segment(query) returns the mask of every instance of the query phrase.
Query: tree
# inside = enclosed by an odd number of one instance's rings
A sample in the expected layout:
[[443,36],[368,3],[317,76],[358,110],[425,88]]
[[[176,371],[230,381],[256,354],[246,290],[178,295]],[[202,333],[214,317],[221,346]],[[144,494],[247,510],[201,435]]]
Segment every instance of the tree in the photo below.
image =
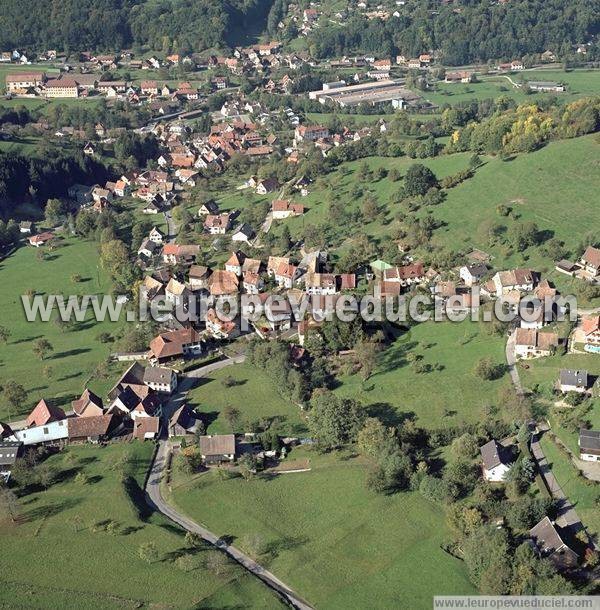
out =
[[40,486],[44,488],[45,492],[51,486],[54,481],[56,477],[56,471],[54,467],[47,463],[43,463],[38,465],[36,469],[37,481]]
[[138,556],[144,561],[148,563],[152,563],[158,559],[158,552],[156,546],[154,542],[147,542],[141,544],[138,548]]
[[198,533],[187,531],[185,537],[185,541],[187,546],[191,548],[197,548],[202,546],[202,539]]
[[32,350],[35,356],[42,360],[51,352],[53,351],[53,347],[47,339],[43,338],[38,338],[33,343]]
[[361,375],[365,381],[370,377],[377,363],[377,355],[380,350],[379,345],[373,341],[369,340],[362,340],[356,344],[355,349],[356,358],[361,367]]
[[66,206],[61,200],[57,199],[49,199],[46,204],[45,211],[45,218],[49,224],[54,225],[58,224],[64,217],[66,213]]
[[0,488],[0,514],[4,514],[8,515],[13,523],[17,520],[19,509],[19,505],[18,500],[14,492],[5,485],[1,483]]
[[500,378],[504,372],[504,365],[494,363],[490,357],[484,357],[477,362],[474,371],[476,375],[485,380],[492,380]]
[[451,452],[456,459],[473,459],[479,452],[479,444],[476,437],[469,433],[466,433],[456,438],[452,441],[451,448]]
[[407,196],[425,195],[429,189],[438,185],[437,179],[434,173],[428,168],[421,164],[413,164],[407,171],[404,181],[404,191]]
[[11,332],[8,328],[4,326],[0,326],[0,342],[3,343],[7,343],[8,340],[11,335]]
[[234,407],[227,405],[223,410],[223,415],[225,419],[228,423],[233,432],[238,425],[239,425],[240,419],[241,414],[239,410]]
[[3,395],[5,400],[9,406],[15,409],[21,406],[21,404],[25,402],[27,398],[27,392],[23,386],[14,380],[9,380],[4,384],[3,391]]

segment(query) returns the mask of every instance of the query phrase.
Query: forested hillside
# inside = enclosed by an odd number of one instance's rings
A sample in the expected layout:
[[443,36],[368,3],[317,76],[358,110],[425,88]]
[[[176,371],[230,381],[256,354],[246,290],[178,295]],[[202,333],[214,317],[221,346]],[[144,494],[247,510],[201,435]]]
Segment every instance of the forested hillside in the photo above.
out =
[[391,17],[388,21],[371,20],[361,17],[353,18],[343,25],[320,28],[312,35],[312,47],[318,57],[338,56],[356,51],[376,53],[380,56],[402,53],[410,57],[431,49],[441,49],[443,64],[457,65],[474,61],[485,61],[492,58],[513,58],[550,49],[562,55],[573,45],[587,42],[600,31],[600,0],[575,0],[566,4],[561,0],[512,0],[503,4],[484,1],[463,0],[449,4],[419,0],[407,3],[399,17]]
[[270,0],[118,0],[54,0],[43,2],[36,0],[4,0],[0,14],[0,49],[22,48],[41,50],[53,48],[63,51],[88,50],[117,50],[134,45],[146,45],[157,50],[186,52],[203,50],[210,47],[236,43],[232,36],[250,26],[266,24],[267,16],[271,4]]

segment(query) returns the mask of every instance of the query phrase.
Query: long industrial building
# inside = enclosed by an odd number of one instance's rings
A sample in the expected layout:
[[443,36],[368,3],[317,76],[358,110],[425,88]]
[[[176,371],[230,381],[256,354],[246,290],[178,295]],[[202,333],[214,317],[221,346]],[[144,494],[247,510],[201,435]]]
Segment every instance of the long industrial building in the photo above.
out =
[[402,108],[407,105],[415,105],[421,100],[420,96],[405,87],[403,80],[387,80],[350,85],[346,85],[343,81],[334,83],[325,83],[322,90],[309,92],[309,98],[318,101],[323,104],[329,101],[333,102],[342,107],[349,107],[364,104],[374,105],[391,102],[395,107]]

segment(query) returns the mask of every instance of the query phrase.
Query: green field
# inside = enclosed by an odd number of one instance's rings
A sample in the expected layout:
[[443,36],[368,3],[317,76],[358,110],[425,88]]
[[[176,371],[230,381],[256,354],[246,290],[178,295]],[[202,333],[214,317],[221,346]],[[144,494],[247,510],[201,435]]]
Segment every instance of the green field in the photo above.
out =
[[[46,609],[73,608],[231,608],[236,607],[281,608],[279,600],[257,580],[238,567],[230,564],[225,573],[217,574],[204,566],[212,551],[203,546],[193,556],[191,571],[185,572],[174,560],[186,551],[183,533],[160,515],[147,513],[141,488],[153,449],[152,443],[136,443],[105,446],[75,446],[49,458],[48,462],[59,471],[58,481],[47,490],[28,493],[21,498],[21,519],[14,525],[3,514],[0,523],[3,553],[0,558],[0,605],[13,608],[21,607]],[[121,474],[112,467],[126,452],[130,457],[124,472],[137,482],[127,490],[121,481]],[[141,544],[155,543],[158,556],[152,563],[142,560],[137,553]],[[80,471],[88,477],[88,483],[82,483],[74,478]],[[115,522],[114,531],[104,531],[101,524]]]
[[[280,395],[272,382],[263,371],[250,364],[240,364],[217,371],[201,379],[198,386],[188,394],[188,404],[204,414],[203,418],[207,424],[207,432],[212,434],[227,433],[233,431],[221,412],[228,406],[236,408],[240,413],[240,423],[234,431],[239,432],[249,431],[244,427],[247,421],[253,422],[263,418],[277,418],[277,428],[280,432],[291,435],[305,432],[305,426],[300,408]],[[235,385],[227,387],[222,383],[225,378],[234,379]]]
[[[456,249],[471,246],[478,247],[496,256],[493,264],[497,267],[525,262],[521,254],[507,255],[502,246],[490,244],[488,233],[491,222],[498,222],[510,228],[511,220],[499,216],[495,208],[501,204],[511,206],[521,221],[535,220],[540,230],[549,230],[570,249],[575,249],[586,234],[600,231],[600,208],[597,203],[600,186],[600,142],[595,135],[554,142],[534,153],[519,155],[511,161],[503,161],[497,158],[487,160],[484,166],[478,169],[474,177],[448,191],[447,199],[433,211],[434,217],[448,224],[436,232],[432,243]],[[541,271],[554,268],[554,261],[536,257],[534,251],[528,263]]]
[[[11,333],[7,343],[0,344],[0,381],[15,379],[25,387],[29,396],[16,412],[9,412],[6,404],[2,404],[0,419],[13,419],[28,413],[40,398],[52,399],[58,404],[64,405],[82,391],[97,365],[107,357],[113,347],[99,342],[97,336],[102,332],[116,332],[120,326],[107,320],[101,323],[94,321],[90,313],[85,321],[73,325],[72,329],[62,330],[54,322],[54,316],[49,323],[38,321],[30,323],[26,320],[20,297],[32,288],[39,295],[60,294],[108,294],[110,287],[108,279],[100,266],[96,243],[69,238],[63,247],[47,253],[47,260],[37,260],[38,249],[25,245],[0,263],[0,280],[4,287],[0,294],[0,307],[3,313],[2,324],[8,327]],[[32,343],[39,337],[47,338],[55,350],[41,361],[32,354]],[[90,383],[93,390],[102,393],[112,385],[110,379],[95,379]],[[70,278],[75,274],[81,275],[82,282],[75,283]],[[44,374],[45,367],[51,367],[50,377]]]
[[591,534],[596,535],[600,534],[600,514],[596,501],[600,494],[600,484],[589,481],[578,475],[578,471],[572,464],[567,454],[556,445],[554,441],[546,435],[541,439],[541,445],[550,467],[559,484],[573,505],[581,520]]
[[508,75],[513,82],[518,84],[530,81],[550,81],[562,83],[566,86],[566,91],[561,93],[539,92],[528,94],[513,85],[507,76],[495,75],[488,76],[484,75],[479,75],[479,82],[466,84],[437,82],[433,86],[433,91],[419,92],[426,99],[439,106],[446,105],[453,105],[471,100],[496,99],[500,97],[508,97],[513,99],[518,103],[532,103],[554,96],[560,101],[567,102],[582,97],[600,94],[600,70],[577,69],[566,72],[562,70],[550,69],[532,69]]
[[[504,337],[490,336],[482,331],[480,324],[467,321],[460,323],[431,321],[415,326],[381,354],[379,365],[374,375],[365,383],[358,375],[340,377],[341,386],[335,391],[341,395],[359,400],[376,414],[393,421],[414,414],[417,425],[431,429],[476,422],[482,419],[482,407],[494,405],[498,407],[498,395],[501,388],[509,382],[506,376],[494,381],[483,381],[473,371],[477,362],[484,357],[490,357],[497,365],[504,362]],[[407,360],[407,355],[411,352],[422,356],[422,364],[441,365],[442,369],[417,374]]]
[[448,535],[442,511],[415,493],[400,493],[388,496],[375,494],[365,489],[366,464],[360,459],[346,453],[322,455],[297,448],[288,459],[309,458],[311,471],[245,481],[239,478],[223,481],[213,472],[190,479],[179,478],[174,482],[172,497],[183,511],[219,534],[234,536],[234,544],[256,555],[275,573],[317,608],[431,608],[433,593],[440,594],[468,594],[474,592],[461,562],[446,554],[440,547]]

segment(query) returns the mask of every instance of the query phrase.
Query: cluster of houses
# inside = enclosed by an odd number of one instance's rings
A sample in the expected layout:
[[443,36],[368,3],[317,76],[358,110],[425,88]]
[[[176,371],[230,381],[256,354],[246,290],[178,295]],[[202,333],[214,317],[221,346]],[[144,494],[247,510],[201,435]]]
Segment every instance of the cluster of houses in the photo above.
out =
[[[562,527],[545,515],[529,532],[529,542],[538,556],[550,560],[558,571],[567,571],[578,568],[579,563],[579,555],[563,540],[570,533],[562,531]],[[507,446],[492,439],[480,448],[482,474],[484,479],[489,482],[497,483],[506,481],[509,472],[514,462],[512,446]],[[595,436],[596,454],[600,455],[600,433],[589,433]]]

